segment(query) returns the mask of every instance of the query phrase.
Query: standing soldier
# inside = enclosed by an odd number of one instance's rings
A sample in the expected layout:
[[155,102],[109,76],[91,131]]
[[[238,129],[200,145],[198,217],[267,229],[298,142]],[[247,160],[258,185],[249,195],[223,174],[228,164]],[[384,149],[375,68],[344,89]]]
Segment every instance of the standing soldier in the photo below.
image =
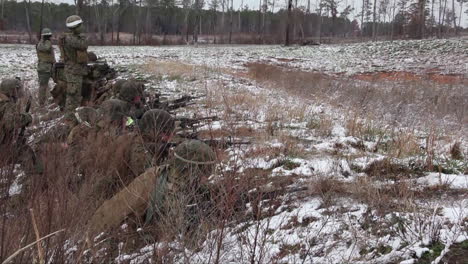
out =
[[88,57],[87,49],[88,45],[85,37],[82,33],[82,19],[76,15],[72,15],[66,19],[66,25],[70,32],[66,33],[59,38],[59,45],[61,53],[61,56],[65,64],[65,75],[67,83],[66,96],[65,110],[68,116],[73,115],[75,109],[81,105],[83,77],[88,73],[87,67]]
[[52,34],[51,30],[47,28],[44,28],[41,33],[41,39],[36,46],[36,49],[38,57],[38,67],[37,69],[39,81],[39,103],[42,107],[45,104],[47,99],[48,85],[49,80],[52,76],[52,69],[55,62],[55,57],[54,52],[50,38],[51,38]]

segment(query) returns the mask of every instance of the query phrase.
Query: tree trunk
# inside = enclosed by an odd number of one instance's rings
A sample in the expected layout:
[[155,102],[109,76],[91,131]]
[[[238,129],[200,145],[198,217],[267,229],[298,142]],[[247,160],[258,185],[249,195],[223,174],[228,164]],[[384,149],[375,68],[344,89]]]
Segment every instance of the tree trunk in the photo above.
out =
[[392,14],[391,31],[391,41],[393,41],[394,37],[394,23],[395,19],[396,7],[396,0],[393,0]]
[[262,14],[261,9],[262,11],[262,0],[259,0],[258,18],[257,25],[257,32],[258,38],[261,38],[261,34],[262,28],[261,29]]
[[146,37],[145,38],[145,44],[151,45],[152,41],[152,36],[151,19],[151,12],[150,8],[151,8],[149,4],[147,4],[146,12],[145,25],[145,33]]
[[456,13],[455,8],[455,0],[452,0],[452,4],[453,16],[454,16],[453,18],[454,34],[457,35],[458,35],[457,24],[456,25],[457,20],[455,16]]
[[230,17],[230,22],[229,39],[229,44],[233,43],[232,42],[232,38],[233,24],[233,0],[231,0],[231,4]]
[[[461,20],[462,16],[463,12],[462,14],[463,6],[463,2],[465,1],[461,0],[460,3],[460,8],[459,21],[458,25],[460,26],[461,24]],[[458,28],[456,32],[457,34],[458,36]]]
[[285,46],[289,46],[290,44],[289,34],[290,29],[291,15],[292,4],[292,0],[288,0],[288,4],[287,19],[286,25],[285,40]]
[[243,7],[243,0],[241,0],[241,5],[239,9],[238,18],[238,32],[241,32],[242,30],[241,15],[241,14]]
[[198,28],[199,24],[198,20],[199,16],[199,0],[195,0],[195,25],[193,33],[193,39],[194,43],[197,43],[198,41],[198,33],[199,29]]
[[432,20],[434,24],[431,23],[431,27],[430,31],[431,37],[433,37],[434,31],[435,21],[434,10],[434,6],[435,0],[432,0],[431,3],[431,22]]
[[367,0],[363,0],[362,2],[362,6],[361,21],[361,40],[363,39],[364,35],[364,21],[365,5],[365,1]]
[[439,0],[439,8],[438,25],[438,38],[439,38],[443,37],[441,36],[442,32],[442,20],[443,22],[442,15],[442,10],[443,12],[442,4],[442,0]]
[[318,21],[317,30],[317,36],[316,36],[318,40],[318,43],[322,42],[321,41],[321,35],[322,19],[322,0],[320,0],[319,3]]
[[6,0],[1,0],[1,14],[0,19],[3,23],[4,15],[4,4]]
[[227,0],[222,0],[222,13],[221,22],[220,33],[223,34],[224,34],[225,26],[225,3],[226,5],[225,1]]
[[83,0],[77,0],[76,9],[76,15],[81,16],[82,16],[83,8]]
[[419,27],[418,38],[420,39],[424,38],[425,32],[425,4],[426,4],[425,0],[419,0],[418,2],[419,8],[419,12],[418,10],[419,16]]
[[372,37],[373,41],[376,41],[376,14],[377,0],[374,0],[373,7],[373,18],[372,33]]
[[25,11],[26,19],[26,25],[29,38],[29,42],[30,44],[33,43],[32,39],[32,35],[30,23],[29,9],[26,0],[24,0]]
[[264,0],[263,5],[262,12],[263,10],[262,25],[262,42],[264,45],[265,41],[266,25],[266,19],[268,3],[267,0]]
[[444,1],[444,6],[442,14],[442,27],[445,23],[445,18],[446,12],[447,0]]

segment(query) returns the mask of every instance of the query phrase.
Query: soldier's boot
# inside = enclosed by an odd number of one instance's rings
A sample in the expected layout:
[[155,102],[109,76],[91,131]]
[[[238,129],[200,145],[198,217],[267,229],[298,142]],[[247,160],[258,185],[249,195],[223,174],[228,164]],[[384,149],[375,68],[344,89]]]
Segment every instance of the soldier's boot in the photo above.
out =
[[39,90],[38,94],[39,98],[39,104],[40,106],[44,106],[47,100],[48,87],[49,77],[50,79],[50,74],[46,73],[47,74],[41,73],[39,75]]

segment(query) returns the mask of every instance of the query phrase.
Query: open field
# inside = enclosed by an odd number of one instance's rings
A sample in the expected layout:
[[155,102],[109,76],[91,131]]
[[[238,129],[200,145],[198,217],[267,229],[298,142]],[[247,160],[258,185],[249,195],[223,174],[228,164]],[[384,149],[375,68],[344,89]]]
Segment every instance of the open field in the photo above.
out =
[[[189,117],[218,116],[219,120],[207,123],[198,128],[201,137],[247,140],[253,144],[233,146],[217,152],[220,163],[217,173],[209,181],[223,184],[226,193],[233,195],[253,194],[241,208],[223,207],[229,216],[218,220],[207,227],[196,245],[189,245],[182,235],[157,240],[145,234],[145,227],[133,230],[125,222],[118,234],[103,234],[97,238],[95,248],[86,249],[81,235],[86,218],[75,219],[67,223],[59,212],[50,216],[54,223],[42,222],[39,228],[46,234],[66,227],[68,235],[48,240],[47,249],[61,251],[61,260],[72,262],[80,258],[82,262],[152,263],[466,263],[468,230],[468,41],[464,39],[386,42],[310,47],[250,46],[157,47],[91,47],[97,54],[119,70],[122,77],[132,77],[145,80],[150,93],[159,93],[168,98],[177,98],[182,94],[203,95],[195,104],[177,111],[176,115]],[[0,45],[0,76],[19,76],[24,80],[31,93],[36,94],[35,54],[32,45]],[[36,110],[29,140],[34,144],[36,137],[54,126],[58,119]],[[5,236],[11,239],[13,249],[25,244],[12,232],[5,232]],[[16,180],[7,190],[12,197],[21,193],[22,185]]]

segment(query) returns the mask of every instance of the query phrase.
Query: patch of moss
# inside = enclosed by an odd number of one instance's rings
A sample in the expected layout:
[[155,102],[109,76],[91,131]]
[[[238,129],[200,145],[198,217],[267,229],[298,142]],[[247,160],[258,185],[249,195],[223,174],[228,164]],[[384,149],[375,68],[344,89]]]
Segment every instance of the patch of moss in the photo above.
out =
[[430,250],[424,253],[423,254],[417,263],[420,264],[429,264],[438,257],[439,257],[442,251],[444,250],[445,246],[445,245],[440,242],[434,242],[429,248]]
[[377,251],[380,255],[384,255],[388,254],[393,251],[392,247],[384,245],[380,245],[377,249]]

